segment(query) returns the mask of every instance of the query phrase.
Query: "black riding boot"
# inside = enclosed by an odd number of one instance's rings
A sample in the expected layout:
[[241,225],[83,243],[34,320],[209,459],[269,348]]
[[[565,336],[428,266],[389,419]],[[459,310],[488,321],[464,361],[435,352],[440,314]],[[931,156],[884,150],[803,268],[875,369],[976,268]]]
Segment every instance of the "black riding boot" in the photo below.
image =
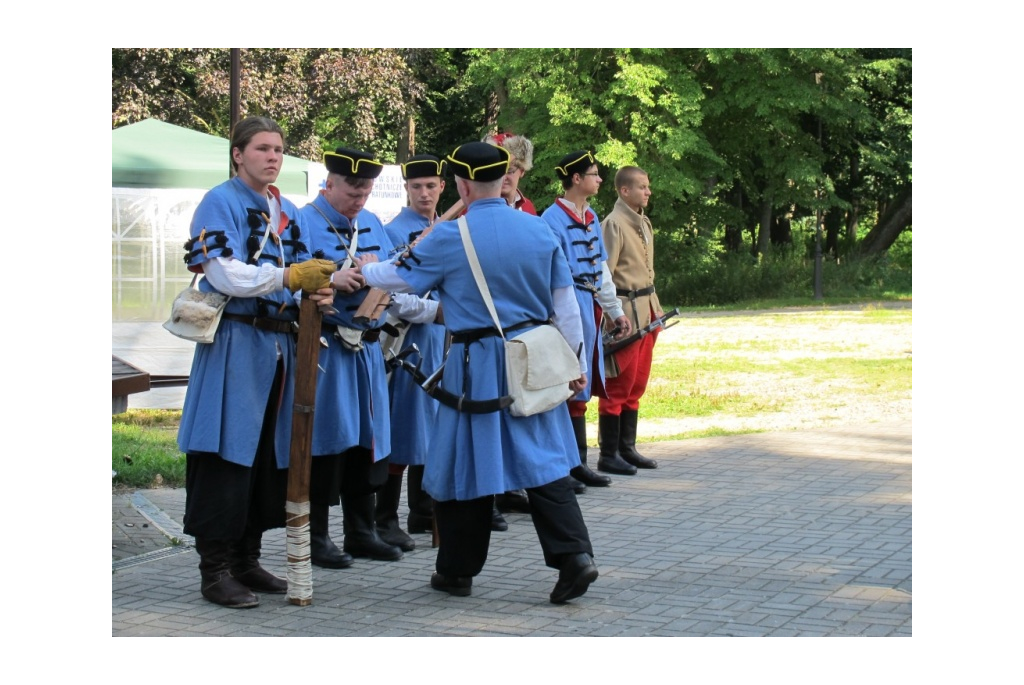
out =
[[413,534],[431,533],[433,529],[433,502],[430,496],[422,488],[422,481],[424,473],[424,465],[407,467],[407,490],[409,509],[409,514],[407,520],[407,527],[408,533]]
[[499,512],[506,513],[511,512],[530,513],[530,505],[528,497],[524,489],[520,489],[498,494],[495,497],[495,504]]
[[616,415],[599,415],[599,437],[600,453],[598,461],[598,471],[623,475],[634,475],[638,472],[636,467],[624,461],[617,452],[620,438],[620,417]]
[[390,474],[383,488],[376,493],[375,521],[378,534],[385,543],[398,547],[403,551],[411,551],[416,548],[415,541],[400,528],[398,513],[403,478],[403,474],[398,474]]
[[195,538],[195,548],[200,556],[199,568],[201,575],[201,592],[203,597],[213,603],[232,608],[243,608],[254,607],[259,604],[259,597],[230,574],[231,554],[231,541]]
[[571,469],[570,474],[574,479],[588,486],[597,487],[605,487],[611,485],[611,478],[596,473],[590,469],[587,463],[586,416],[580,416],[571,418],[581,464]]
[[634,410],[628,410],[624,409],[621,413],[620,419],[619,452],[623,460],[638,468],[649,469],[657,469],[657,461],[643,456],[636,452],[635,446],[637,431],[638,412]]
[[503,532],[508,530],[508,524],[495,504],[492,504],[491,531]]
[[333,569],[349,568],[354,562],[353,557],[339,550],[329,535],[329,505],[321,505],[311,504],[310,515],[311,563],[319,567]]
[[345,535],[343,547],[346,552],[357,558],[369,558],[382,561],[394,561],[402,558],[404,552],[398,547],[384,542],[377,533],[374,518],[375,498],[374,493],[362,495],[341,494],[341,503],[344,517],[343,524]]
[[265,593],[282,594],[286,592],[288,587],[287,581],[271,573],[258,564],[261,553],[262,532],[248,532],[243,539],[232,544],[231,548],[232,554],[230,568],[232,576],[252,591]]

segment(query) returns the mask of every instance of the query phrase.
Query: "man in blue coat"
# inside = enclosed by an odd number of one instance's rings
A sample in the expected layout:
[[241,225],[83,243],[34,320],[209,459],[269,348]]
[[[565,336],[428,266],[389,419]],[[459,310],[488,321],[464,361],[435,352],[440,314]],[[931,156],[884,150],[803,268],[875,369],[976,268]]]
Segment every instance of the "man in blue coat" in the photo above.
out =
[[[419,244],[397,261],[375,264],[373,258],[359,260],[366,283],[389,290],[422,293],[437,290],[452,343],[439,387],[444,392],[473,400],[473,414],[462,402],[440,407],[423,486],[433,496],[440,543],[431,587],[460,597],[471,594],[472,578],[481,572],[488,552],[494,494],[525,488],[546,564],[560,572],[549,599],[556,604],[581,596],[598,576],[587,528],[567,475],[578,462],[571,425],[565,404],[532,416],[516,417],[489,401],[507,394],[504,346],[472,273],[456,221],[437,224]],[[544,220],[510,209],[500,196],[502,178],[508,169],[509,151],[484,143],[468,143],[447,157],[460,196],[469,209],[464,216],[505,335],[551,321],[573,349],[580,349],[583,333],[565,256]],[[568,385],[577,393],[587,385],[587,359],[579,358],[580,377]]]
[[551,226],[566,255],[575,286],[575,294],[583,324],[585,345],[584,350],[590,366],[589,385],[568,401],[580,462],[571,472],[572,476],[588,486],[602,487],[610,485],[611,478],[593,472],[587,464],[586,405],[593,394],[604,397],[604,354],[602,342],[602,322],[605,315],[618,327],[617,339],[630,334],[631,324],[617,297],[607,265],[599,218],[587,200],[597,193],[602,182],[597,163],[592,153],[586,150],[577,150],[564,156],[554,170],[563,184],[564,195],[542,213],[542,217]]
[[[344,568],[352,565],[354,556],[390,561],[402,558],[402,549],[384,542],[377,533],[374,518],[375,493],[387,480],[387,458],[391,450],[386,372],[378,340],[387,314],[383,310],[361,311],[368,299],[382,294],[369,291],[354,265],[356,256],[370,254],[385,259],[394,249],[378,217],[363,208],[383,165],[366,152],[340,147],[323,157],[329,173],[322,194],[300,210],[311,253],[335,262],[339,267],[330,280],[337,293],[334,302],[335,314],[324,316],[322,338],[327,347],[321,350],[313,433],[310,495],[311,563],[324,568]],[[328,533],[328,507],[341,501],[345,537],[342,551],[337,548]]]
[[207,192],[194,213],[185,258],[189,271],[204,275],[196,287],[230,297],[212,344],[197,344],[178,433],[178,446],[186,455],[186,499],[183,531],[195,537],[195,548],[200,557],[201,593],[207,601],[233,608],[258,606],[257,592],[284,593],[288,584],[259,565],[263,531],[285,526],[285,499],[290,452],[298,305],[292,293],[301,289],[326,308],[334,299],[327,283],[335,267],[329,261],[311,259],[297,220],[298,210],[273,186],[284,158],[284,134],[278,123],[263,117],[248,117],[237,124],[232,132],[231,153],[236,176]]
[[[409,373],[392,372],[389,382],[391,394],[391,452],[388,481],[377,496],[376,517],[378,532],[385,541],[409,551],[416,545],[399,525],[398,512],[403,472],[408,467],[407,487],[409,512],[407,523],[409,533],[432,532],[432,505],[430,497],[422,489],[422,479],[438,403],[418,387]],[[445,161],[433,155],[421,154],[412,157],[401,166],[409,203],[385,228],[397,250],[403,251],[423,234],[437,220],[437,206],[444,187]],[[409,313],[401,317],[389,317],[391,322],[405,331],[402,347],[406,350],[414,344],[420,353],[412,360],[429,374],[443,363],[445,331],[441,306],[434,292],[422,298],[408,293],[393,293],[393,300]]]

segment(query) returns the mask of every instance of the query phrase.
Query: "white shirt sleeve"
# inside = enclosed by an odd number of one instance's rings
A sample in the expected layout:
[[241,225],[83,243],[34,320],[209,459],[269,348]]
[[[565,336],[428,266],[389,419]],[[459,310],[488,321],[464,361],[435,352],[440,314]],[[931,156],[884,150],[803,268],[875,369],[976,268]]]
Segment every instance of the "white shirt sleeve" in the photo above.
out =
[[621,302],[616,294],[616,289],[609,269],[606,261],[602,261],[602,285],[597,297],[598,302],[604,312],[610,316],[613,320],[624,316],[624,311],[621,305]]
[[389,311],[400,319],[416,324],[433,322],[436,317],[438,301],[419,297],[411,293],[392,293],[392,300],[393,304]]
[[254,297],[275,292],[283,289],[283,279],[284,269],[271,264],[251,265],[232,258],[217,257],[203,263],[205,276],[219,292],[234,297]]
[[361,272],[368,285],[395,293],[409,293],[413,291],[412,287],[399,276],[395,264],[390,262],[372,262],[365,265],[361,268]]
[[582,324],[579,307],[574,294],[574,285],[553,290],[554,314],[552,318],[552,322],[566,340],[579,359],[581,376],[589,371],[588,362],[584,353],[584,342]]

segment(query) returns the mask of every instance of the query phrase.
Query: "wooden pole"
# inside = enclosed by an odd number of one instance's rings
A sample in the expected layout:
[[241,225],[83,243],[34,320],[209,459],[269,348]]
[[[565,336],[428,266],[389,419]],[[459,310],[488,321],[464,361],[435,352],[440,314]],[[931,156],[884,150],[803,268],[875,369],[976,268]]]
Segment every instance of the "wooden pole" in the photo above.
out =
[[300,307],[299,330],[296,355],[293,414],[286,510],[288,601],[294,605],[305,606],[312,604],[312,575],[309,522],[312,436],[320,344],[321,314],[316,303],[304,295]]
[[443,214],[433,223],[440,223],[438,222],[448,221],[457,216],[465,209],[465,205],[461,199],[459,199]]

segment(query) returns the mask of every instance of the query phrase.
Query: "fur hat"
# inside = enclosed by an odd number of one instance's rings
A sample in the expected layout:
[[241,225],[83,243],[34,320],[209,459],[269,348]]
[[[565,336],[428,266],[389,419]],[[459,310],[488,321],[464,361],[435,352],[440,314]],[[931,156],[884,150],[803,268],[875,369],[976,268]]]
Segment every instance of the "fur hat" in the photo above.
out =
[[524,136],[507,133],[487,135],[483,141],[504,147],[515,159],[523,168],[524,172],[531,171],[533,164],[533,145],[531,141]]

